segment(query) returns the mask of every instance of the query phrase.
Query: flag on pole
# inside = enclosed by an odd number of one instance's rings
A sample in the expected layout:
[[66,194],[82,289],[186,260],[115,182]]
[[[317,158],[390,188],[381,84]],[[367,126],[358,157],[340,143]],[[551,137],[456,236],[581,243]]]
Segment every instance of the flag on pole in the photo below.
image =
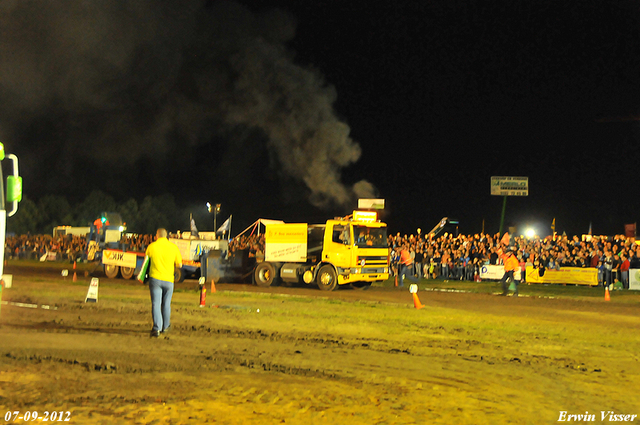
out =
[[551,225],[551,229],[554,234],[556,231],[555,219],[554,217]]
[[198,230],[196,226],[195,221],[192,216],[191,214],[190,217],[190,226],[191,236],[198,238],[199,234],[198,235]]
[[231,224],[232,215],[217,229],[216,233],[224,233],[229,232]]
[[590,222],[589,226],[588,235],[592,235],[592,223]]
[[502,238],[501,241],[502,244],[508,246],[510,242],[510,236],[508,232],[505,232],[505,233]]

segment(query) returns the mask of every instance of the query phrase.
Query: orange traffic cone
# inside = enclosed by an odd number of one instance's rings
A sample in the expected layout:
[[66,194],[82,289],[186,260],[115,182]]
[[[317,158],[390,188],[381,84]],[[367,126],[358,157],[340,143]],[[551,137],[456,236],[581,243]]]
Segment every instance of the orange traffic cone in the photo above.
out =
[[74,270],[73,278],[73,282],[77,282],[77,274]]
[[411,284],[408,290],[412,293],[414,302],[414,306],[416,309],[420,309],[424,307],[421,303],[419,299],[417,294],[418,290],[418,285],[416,284]]
[[420,309],[426,306],[422,305],[417,294],[418,293],[413,293],[413,296],[414,306],[416,309]]
[[216,292],[216,289],[214,280],[212,278],[211,285],[211,292],[214,293]]
[[604,296],[605,301],[610,301],[610,295],[608,287],[609,286],[605,286],[605,298]]
[[412,292],[414,302],[414,306],[416,309],[420,309],[424,307],[421,303],[419,299],[417,294],[418,290],[419,289],[417,284],[412,284],[408,287],[411,294]]

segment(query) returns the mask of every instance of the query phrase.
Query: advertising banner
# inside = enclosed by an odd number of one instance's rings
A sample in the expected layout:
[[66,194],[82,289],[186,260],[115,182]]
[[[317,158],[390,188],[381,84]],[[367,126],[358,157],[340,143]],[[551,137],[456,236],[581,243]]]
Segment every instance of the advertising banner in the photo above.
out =
[[516,177],[510,176],[491,176],[491,195],[496,196],[528,196],[528,177],[520,176]]
[[266,226],[265,239],[265,261],[291,262],[302,262],[306,261],[307,249],[307,224],[293,223],[295,224],[269,224]]
[[123,267],[134,268],[136,267],[137,255],[134,253],[118,251],[119,250],[104,250],[103,255],[103,264],[120,266]]
[[[504,265],[483,265],[480,269],[480,278],[483,280],[499,280],[503,278],[504,272]],[[521,273],[518,269],[514,274],[514,279],[519,281],[521,278]]]
[[640,269],[630,269],[629,272],[629,289],[632,290],[640,290]]
[[557,284],[570,284],[596,286],[598,285],[597,276],[597,268],[588,268],[566,267],[559,270],[551,269],[545,269],[543,276],[540,276],[539,270],[532,267],[534,266],[526,266],[526,279],[528,283]]

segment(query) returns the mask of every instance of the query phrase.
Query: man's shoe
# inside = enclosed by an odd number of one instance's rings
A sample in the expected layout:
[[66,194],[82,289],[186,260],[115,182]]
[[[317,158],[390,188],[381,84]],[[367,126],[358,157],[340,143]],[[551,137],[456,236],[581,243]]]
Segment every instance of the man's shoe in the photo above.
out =
[[513,295],[513,297],[518,297],[519,295],[516,291]]
[[499,295],[501,296],[506,296],[509,294],[506,292],[504,292]]
[[170,330],[170,326],[165,329],[161,331],[161,334],[167,334]]
[[150,337],[153,338],[158,338],[160,335],[160,331],[156,330],[152,330],[150,334]]

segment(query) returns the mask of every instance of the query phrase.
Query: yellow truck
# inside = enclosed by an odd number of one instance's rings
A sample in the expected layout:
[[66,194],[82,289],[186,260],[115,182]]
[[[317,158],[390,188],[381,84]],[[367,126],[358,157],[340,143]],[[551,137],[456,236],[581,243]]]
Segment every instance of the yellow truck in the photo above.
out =
[[386,224],[377,220],[377,213],[372,211],[355,211],[351,216],[329,220],[324,224],[311,225],[304,223],[271,223],[266,225],[264,261],[257,263],[254,272],[254,279],[257,286],[267,287],[278,282],[316,284],[320,289],[330,291],[341,285],[351,285],[356,288],[368,287],[374,282],[387,280],[389,276],[389,255]]

